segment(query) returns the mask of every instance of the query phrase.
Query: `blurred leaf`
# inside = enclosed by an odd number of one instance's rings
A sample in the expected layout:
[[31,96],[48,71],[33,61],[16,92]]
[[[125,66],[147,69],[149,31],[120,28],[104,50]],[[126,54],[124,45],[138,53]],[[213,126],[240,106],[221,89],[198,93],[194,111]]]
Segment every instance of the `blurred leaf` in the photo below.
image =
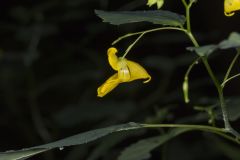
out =
[[169,112],[169,110],[173,107],[167,107],[165,108],[156,108],[155,110],[155,114],[151,116],[146,117],[145,123],[161,123],[168,118],[170,117],[168,116],[171,116]]
[[78,84],[82,83],[87,80],[91,80],[94,79],[94,80],[101,76],[99,72],[95,70],[89,70],[85,69],[85,70],[78,73],[64,73],[52,76],[53,77],[48,78],[44,81],[41,82],[37,87],[36,91],[35,91],[37,95],[42,95],[49,90],[55,87],[64,86],[74,86],[75,88],[76,84]]
[[115,132],[137,129],[141,128],[143,127],[139,124],[132,122],[129,123],[112,126],[106,128],[98,129],[86,132],[79,134],[66,138],[50,143],[38,146],[15,151],[9,151],[0,153],[0,160],[22,160],[30,157],[37,154],[56,148],[58,148],[62,151],[63,147],[77,145],[88,143],[102,137]]
[[[229,120],[231,121],[235,121],[239,119],[240,117],[240,106],[239,108],[240,101],[240,97],[229,97],[225,99],[227,100],[226,101],[227,111],[229,116]],[[219,103],[218,99],[209,97],[204,97],[199,100],[198,103],[203,104],[205,104],[206,108],[209,107],[213,107],[213,111],[215,115],[217,120],[223,120],[222,115],[222,111],[220,105],[219,107]],[[185,123],[191,121],[196,123],[200,121],[195,121],[192,119],[188,119],[187,117],[188,121],[176,121],[179,123]],[[202,115],[202,119],[203,117],[202,122],[207,115],[205,113],[205,117],[204,115]],[[208,105],[211,104],[213,105]],[[201,118],[201,115],[199,115],[200,116]]]
[[179,128],[175,128],[168,133],[158,136],[145,139],[141,140],[138,142],[125,149],[121,154],[118,159],[119,160],[144,160],[150,158],[151,156],[150,152],[157,147],[163,144],[169,140],[185,132],[192,130],[193,129]]
[[168,25],[173,26],[182,26],[185,22],[185,17],[182,15],[168,11],[161,10],[153,11],[113,11],[109,12],[100,10],[95,10],[95,12],[99,17],[103,19],[103,22],[109,22],[110,24],[117,25],[129,23],[142,22],[150,22],[156,24]]
[[227,40],[223,40],[223,41],[219,43],[219,48],[223,49],[234,48],[240,47],[240,34],[236,32],[232,32]]
[[150,67],[158,69],[163,71],[168,72],[172,71],[176,66],[173,59],[168,57],[166,57],[159,55],[150,55],[148,56],[143,60],[146,65]]
[[21,6],[16,6],[18,7],[13,7],[15,8],[11,9],[9,14],[19,22],[25,23],[29,22],[30,18],[31,18],[32,14],[28,9]]
[[[231,97],[233,98],[229,98],[226,102],[227,109],[229,117],[230,122],[231,121],[235,121],[239,119],[240,117],[240,106],[239,108],[240,101],[239,97]],[[216,116],[217,119],[222,119],[222,112],[220,108],[221,107],[217,107],[216,114],[217,118]]]
[[58,30],[57,26],[50,24],[38,24],[38,25],[27,27],[18,27],[18,29],[16,33],[16,38],[17,40],[21,40],[27,42],[29,42],[31,39],[36,37],[37,36],[47,36],[55,34],[59,31]]
[[208,56],[218,48],[217,45],[205,45],[207,46],[197,47],[189,47],[186,49],[190,51],[194,51],[200,56]]
[[209,140],[214,141],[214,143],[211,143],[212,147],[216,147],[216,149],[217,149],[221,152],[226,156],[232,160],[238,160],[240,159],[239,148],[229,144],[230,143],[227,143],[221,139],[217,137],[213,136],[209,137]]
[[229,38],[220,42],[219,44],[215,45],[216,44],[207,45],[199,47],[187,47],[187,50],[191,51],[195,51],[199,56],[208,56],[212,53],[217,49],[220,48],[218,49],[223,49],[236,48],[240,47],[240,34],[236,32],[232,32],[229,37]]
[[117,144],[122,142],[126,139],[135,136],[140,136],[144,134],[146,130],[135,130],[133,131],[129,131],[128,134],[124,134],[118,133],[111,135],[110,135],[103,139],[105,140],[103,141],[96,147],[94,149],[91,153],[87,159],[88,160],[98,160],[100,156],[101,157],[105,157],[106,154],[108,158],[109,154],[109,152],[111,152],[113,147],[117,145]]
[[75,125],[81,123],[88,121],[98,121],[102,119],[106,119],[125,120],[127,116],[133,112],[137,107],[136,107],[135,103],[129,101],[125,102],[121,102],[117,103],[113,101],[111,102],[107,101],[107,102],[98,103],[96,102],[92,102],[84,103],[77,105],[71,105],[67,106],[63,109],[56,113],[54,113],[53,118],[55,122],[59,125],[63,127],[70,127]]

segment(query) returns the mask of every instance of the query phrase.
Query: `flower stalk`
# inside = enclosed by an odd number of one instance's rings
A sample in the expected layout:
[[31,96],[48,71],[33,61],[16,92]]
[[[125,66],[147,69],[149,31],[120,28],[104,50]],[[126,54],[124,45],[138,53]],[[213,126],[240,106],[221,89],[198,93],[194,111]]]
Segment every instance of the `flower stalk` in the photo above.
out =
[[[220,103],[220,105],[222,112],[224,122],[225,130],[225,131],[230,133],[237,137],[238,139],[240,136],[240,135],[237,131],[233,129],[229,121],[228,112],[227,112],[225,100],[223,94],[223,89],[220,82],[219,81],[214,74],[209,64],[206,56],[202,56],[200,57],[203,63],[217,90]],[[191,40],[195,47],[199,47],[199,45],[196,39],[192,33],[191,31],[190,14],[190,9],[192,5],[193,1],[190,1],[190,2],[188,5],[185,0],[182,0],[184,7],[185,5],[186,13],[187,29],[185,32]]]

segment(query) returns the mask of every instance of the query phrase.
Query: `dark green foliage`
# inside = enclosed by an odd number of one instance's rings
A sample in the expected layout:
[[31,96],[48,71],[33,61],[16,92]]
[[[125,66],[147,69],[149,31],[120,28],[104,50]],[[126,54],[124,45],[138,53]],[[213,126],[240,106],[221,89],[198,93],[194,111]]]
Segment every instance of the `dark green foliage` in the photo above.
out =
[[168,11],[161,10],[151,11],[109,11],[95,10],[95,12],[99,17],[103,19],[103,22],[109,22],[110,24],[117,25],[130,23],[143,22],[150,22],[154,24],[168,25],[173,26],[180,26],[184,25],[185,21],[185,17],[181,15]]
[[[207,124],[210,115],[204,111],[194,110],[195,104],[204,108],[212,107],[215,114],[216,124],[222,128],[222,118],[220,113],[215,89],[201,63],[194,68],[190,75],[189,81],[190,95],[191,100],[189,105],[184,103],[181,88],[184,75],[187,68],[197,56],[184,49],[188,46],[193,46],[182,32],[158,32],[146,34],[130,52],[127,57],[143,65],[152,77],[152,81],[145,85],[137,81],[120,85],[112,93],[101,99],[96,97],[96,90],[113,72],[107,61],[107,50],[115,39],[126,34],[163,26],[181,26],[185,24],[184,9],[181,5],[181,1],[166,0],[163,9],[174,11],[150,11],[145,0],[122,1],[106,0],[53,0],[31,1],[22,0],[20,1],[2,1],[0,5],[0,102],[1,109],[0,116],[0,160],[22,160],[26,159],[33,160],[112,160],[132,152],[126,152],[131,149],[136,150],[134,157],[139,158],[148,157],[149,160],[164,159],[173,160],[178,159],[189,160],[193,159],[200,160],[238,159],[239,146],[204,132],[192,132],[181,134],[186,130],[152,129],[141,129],[117,132],[123,130],[141,127],[137,124],[133,128],[126,122],[151,123],[166,123]],[[215,51],[222,52],[209,56],[210,63],[219,78],[223,77],[227,67],[235,53],[235,49],[227,49],[239,47],[239,19],[237,15],[229,20],[222,16],[222,2],[210,1],[199,1],[198,5],[192,8],[192,29],[201,44],[216,44],[217,48],[213,46],[202,48],[191,48],[195,51],[200,50],[201,55],[209,55]],[[230,118],[235,128],[239,131],[239,79],[237,78],[224,88],[229,109]],[[120,55],[136,37],[130,37],[116,45]],[[99,16],[109,23],[118,25],[123,23],[142,22],[148,23],[136,23],[117,26],[107,25],[101,22],[94,12],[97,8]],[[239,73],[238,60],[231,74]],[[115,10],[113,13],[99,10]],[[142,153],[138,153],[138,146]],[[230,33],[230,38],[226,38]]]

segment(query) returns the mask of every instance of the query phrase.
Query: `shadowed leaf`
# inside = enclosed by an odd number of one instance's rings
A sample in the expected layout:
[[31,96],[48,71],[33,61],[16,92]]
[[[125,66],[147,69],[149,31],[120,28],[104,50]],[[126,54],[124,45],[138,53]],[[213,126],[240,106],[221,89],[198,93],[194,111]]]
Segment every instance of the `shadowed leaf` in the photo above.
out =
[[205,45],[207,46],[197,47],[189,47],[186,49],[190,51],[194,51],[200,56],[208,56],[212,53],[217,49],[217,45]]
[[155,148],[163,144],[169,140],[185,132],[192,130],[192,129],[181,128],[177,128],[170,131],[171,132],[158,136],[149,138],[141,140],[136,143],[125,149],[119,157],[118,160],[144,160],[150,158],[151,156],[150,152]]
[[221,43],[220,41],[219,48],[224,49],[232,48],[236,48],[240,47],[240,34],[236,32],[232,32],[227,40],[223,40]]
[[112,126],[110,127],[99,129],[94,130],[75,135],[70,137],[66,138],[50,143],[42,145],[29,148],[21,149],[23,150],[9,151],[0,153],[0,160],[21,160],[26,159],[34,155],[50,150],[55,148],[59,148],[60,150],[64,147],[88,143],[102,137],[112,133],[117,132],[141,128],[143,127],[139,124],[132,122],[124,124]]
[[103,22],[107,22],[114,25],[118,25],[122,24],[140,22],[150,22],[156,24],[166,25],[175,26],[182,26],[185,22],[185,17],[176,13],[175,13],[168,11],[159,10],[153,11],[111,11],[111,12],[99,10],[95,10],[95,12],[99,17],[103,19]]

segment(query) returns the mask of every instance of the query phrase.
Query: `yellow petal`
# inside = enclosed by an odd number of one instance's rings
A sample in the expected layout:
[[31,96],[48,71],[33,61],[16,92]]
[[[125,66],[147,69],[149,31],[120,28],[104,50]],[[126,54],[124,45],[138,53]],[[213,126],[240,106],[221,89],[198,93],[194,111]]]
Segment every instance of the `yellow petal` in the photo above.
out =
[[124,82],[128,82],[130,79],[130,73],[129,69],[127,65],[127,60],[124,58],[119,58],[118,65],[118,77],[120,81]]
[[117,71],[118,67],[118,57],[116,56],[117,50],[116,48],[112,47],[110,48],[109,48],[107,52],[108,56],[108,60],[110,65],[113,69]]
[[157,4],[157,8],[160,9],[163,5],[164,4],[164,0],[158,0]]
[[98,95],[96,96],[101,97],[102,97],[104,96],[111,91],[116,87],[117,87],[120,82],[118,78],[118,74],[117,73],[112,76],[106,81],[97,89]]
[[148,5],[150,7],[156,3],[157,3],[157,0],[148,0],[147,6]]
[[150,81],[151,79],[151,77],[143,67],[137,63],[132,61],[127,60],[127,65],[130,72],[130,77],[129,82],[134,80],[141,79],[148,79],[143,82],[146,83]]
[[230,16],[234,15],[234,12],[238,10],[240,10],[240,0],[225,0],[224,3],[224,12],[226,16]]
[[150,7],[155,4],[157,4],[157,8],[159,9],[163,6],[164,2],[164,0],[148,0],[147,5]]

